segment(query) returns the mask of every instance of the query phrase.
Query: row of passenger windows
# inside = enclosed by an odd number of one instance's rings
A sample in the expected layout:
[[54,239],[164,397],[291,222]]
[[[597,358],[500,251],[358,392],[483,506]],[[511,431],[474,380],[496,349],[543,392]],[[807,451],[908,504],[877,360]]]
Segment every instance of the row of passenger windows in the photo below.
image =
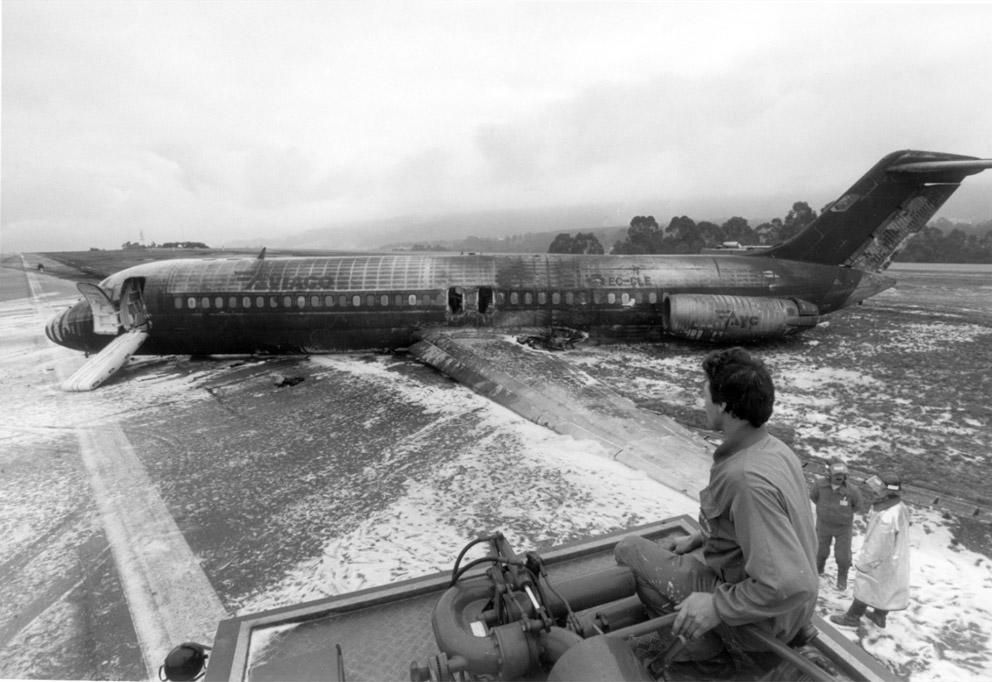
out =
[[[293,308],[372,307],[445,305],[445,294],[370,294],[254,296],[191,296],[174,298],[174,309],[206,310],[210,309]],[[595,290],[591,292],[584,291],[546,292],[497,292],[496,305],[506,305],[508,299],[510,305],[546,305],[549,299],[556,306],[564,301],[566,305],[588,305],[591,299],[596,304],[620,304],[626,306],[642,303],[657,304],[657,293],[653,291],[618,292]]]
[[[592,290],[591,301],[597,304],[620,304],[626,306],[641,303],[656,304],[658,299],[657,292],[653,291],[618,292],[597,290]],[[588,305],[590,301],[590,293],[586,291],[567,291],[563,292],[551,292],[550,298],[553,305],[557,305],[563,301],[568,305]],[[510,304],[518,304],[522,298],[524,305],[532,304],[534,300],[531,292],[524,292],[521,298],[517,292],[510,292]],[[547,292],[537,292],[537,303],[542,305],[547,303],[548,297]]]
[[359,307],[363,305],[367,307],[396,305],[397,306],[407,305],[411,306],[436,304],[443,305],[444,301],[443,295],[417,294],[401,295],[364,295],[344,295],[247,296],[181,297],[175,297],[174,304],[176,309],[226,309],[275,308],[300,308]]

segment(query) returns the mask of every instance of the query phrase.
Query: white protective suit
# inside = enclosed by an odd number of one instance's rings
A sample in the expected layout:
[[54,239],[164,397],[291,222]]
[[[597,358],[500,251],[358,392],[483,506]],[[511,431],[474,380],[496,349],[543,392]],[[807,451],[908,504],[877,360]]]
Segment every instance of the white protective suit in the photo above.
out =
[[901,502],[880,511],[873,510],[870,514],[865,539],[854,562],[855,576],[853,595],[855,599],[863,602],[874,608],[888,611],[904,609],[908,607],[910,566],[909,555],[909,512],[905,504]]

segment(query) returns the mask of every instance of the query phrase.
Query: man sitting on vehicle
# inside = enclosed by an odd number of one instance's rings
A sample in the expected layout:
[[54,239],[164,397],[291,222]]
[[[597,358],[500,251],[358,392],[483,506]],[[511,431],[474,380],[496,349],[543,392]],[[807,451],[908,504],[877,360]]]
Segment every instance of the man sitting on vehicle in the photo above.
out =
[[724,432],[724,442],[714,451],[709,483],[700,493],[700,532],[664,546],[637,536],[627,536],[614,548],[616,561],[633,569],[642,602],[656,615],[678,611],[672,633],[688,640],[688,651],[697,661],[719,653],[725,643],[730,650],[758,651],[765,648],[737,628],[752,623],[786,643],[794,639],[814,614],[818,585],[816,566],[817,541],[801,462],[787,446],[764,429],[774,405],[774,385],[763,363],[738,347],[709,353],[702,365],[706,378],[701,391],[710,428]]

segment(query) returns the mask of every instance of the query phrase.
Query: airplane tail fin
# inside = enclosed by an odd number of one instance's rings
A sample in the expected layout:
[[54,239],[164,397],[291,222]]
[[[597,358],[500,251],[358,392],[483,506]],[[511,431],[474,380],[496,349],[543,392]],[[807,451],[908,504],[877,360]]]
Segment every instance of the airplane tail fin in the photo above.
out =
[[877,273],[885,269],[907,240],[921,230],[966,177],[992,167],[992,160],[944,153],[904,150],[887,155],[837,200],[827,205],[819,217],[800,233],[780,244],[760,253],[764,256],[822,264],[839,265]]

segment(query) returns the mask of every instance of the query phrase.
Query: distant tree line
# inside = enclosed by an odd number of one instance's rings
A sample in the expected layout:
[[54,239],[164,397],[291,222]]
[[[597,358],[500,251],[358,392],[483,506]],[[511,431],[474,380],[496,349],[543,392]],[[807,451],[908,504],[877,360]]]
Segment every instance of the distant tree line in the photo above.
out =
[[151,248],[189,248],[187,249],[199,248],[206,249],[211,247],[202,242],[192,241],[166,242],[159,245],[154,242],[148,245],[138,242],[127,241],[122,244],[121,248],[125,250]]
[[895,260],[902,262],[984,263],[992,263],[992,219],[975,226],[965,223],[956,224],[942,217],[927,227],[911,239]]
[[591,233],[586,233],[578,232],[574,238],[570,234],[564,233],[558,234],[552,242],[547,252],[551,253],[584,254],[603,254],[604,250],[603,246],[595,235]]
[[[775,218],[753,228],[744,217],[734,216],[720,225],[707,221],[696,222],[687,216],[673,217],[663,229],[652,215],[632,217],[625,237],[616,241],[610,252],[616,254],[692,254],[733,241],[743,246],[769,246],[786,240],[799,233],[817,218],[818,213],[805,202],[795,202],[784,219]],[[992,263],[992,220],[977,225],[954,223],[942,217],[911,238],[894,260],[905,262],[949,262]],[[603,248],[594,234],[579,233],[574,237],[567,233],[557,235],[548,249],[548,253],[604,253]]]
[[715,247],[727,242],[736,242],[742,245],[771,245],[787,239],[801,231],[817,217],[817,213],[805,202],[796,202],[784,220],[777,218],[753,228],[744,217],[734,216],[720,225],[707,221],[696,222],[687,216],[673,217],[666,228],[662,229],[653,216],[635,216],[631,221],[627,236],[614,244],[612,254],[645,254],[656,253],[683,254],[698,253],[705,247]]
[[[208,245],[202,242],[194,241],[182,241],[178,242],[166,242],[158,245],[159,248],[189,248],[187,249],[198,248],[205,249],[210,248]],[[156,246],[153,241],[151,246],[154,247]]]

